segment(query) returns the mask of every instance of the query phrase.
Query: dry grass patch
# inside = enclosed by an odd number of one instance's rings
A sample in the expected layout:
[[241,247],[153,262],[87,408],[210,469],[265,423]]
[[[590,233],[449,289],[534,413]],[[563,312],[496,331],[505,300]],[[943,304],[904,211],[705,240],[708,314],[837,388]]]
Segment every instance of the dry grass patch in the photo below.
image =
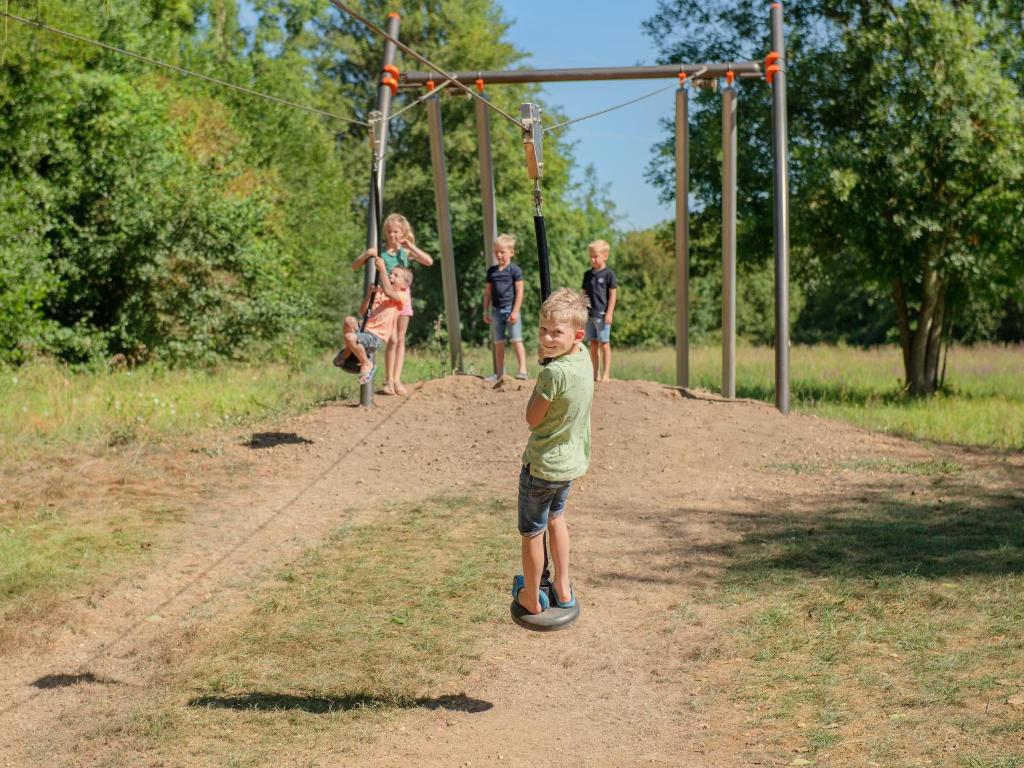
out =
[[[815,765],[944,766],[1022,766],[1024,751],[1024,530],[1021,518],[1024,501],[1019,488],[1009,491],[978,485],[968,475],[905,494],[880,485],[877,496],[817,513],[763,516],[729,552],[733,559],[724,583],[704,596],[711,602],[743,608],[742,617],[732,623],[731,651],[743,662],[731,678],[732,697],[747,709],[756,753]],[[932,469],[948,478],[944,466]]]
[[0,654],[16,645],[48,642],[49,628],[68,621],[77,606],[91,607],[96,596],[115,581],[147,565],[149,554],[160,549],[167,529],[188,517],[203,501],[208,499],[240,468],[231,460],[211,461],[210,456],[170,445],[142,445],[119,449],[66,450],[28,461],[9,460],[0,467]]
[[458,680],[469,672],[481,648],[507,626],[508,601],[494,589],[511,574],[518,552],[514,527],[509,523],[510,502],[445,496],[384,510],[374,522],[339,529],[327,542],[281,570],[256,589],[249,612],[234,625],[207,623],[183,642],[166,675],[129,714],[109,712],[81,743],[82,756],[102,765],[103,754],[135,754],[159,761],[186,749],[196,763],[244,766],[275,762],[275,756],[292,760],[350,753],[399,712],[415,708],[480,711],[492,705],[462,695]]

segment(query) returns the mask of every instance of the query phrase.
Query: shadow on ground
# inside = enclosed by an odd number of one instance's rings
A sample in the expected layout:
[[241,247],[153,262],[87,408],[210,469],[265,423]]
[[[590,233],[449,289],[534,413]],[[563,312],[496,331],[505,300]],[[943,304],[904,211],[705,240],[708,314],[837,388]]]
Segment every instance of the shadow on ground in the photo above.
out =
[[232,696],[206,696],[194,698],[188,702],[188,706],[196,708],[216,708],[249,711],[301,711],[317,714],[326,714],[361,709],[412,709],[417,708],[475,713],[485,712],[493,708],[493,703],[459,694],[428,698],[384,697],[367,693],[350,694],[336,697],[302,696],[262,692],[254,692]]
[[988,576],[1024,573],[1024,493],[988,492],[980,488],[963,487],[956,490],[945,489],[939,499],[914,500],[895,498],[882,488],[866,500],[847,506],[831,507],[812,514],[771,516],[762,514],[746,519],[741,540],[725,547],[723,553],[732,561],[728,568],[733,574],[784,571],[823,576],[870,578],[912,574],[924,578],[983,575]]
[[645,566],[629,573],[611,567],[599,576],[606,579],[697,588],[719,580],[753,582],[803,575],[868,579],[907,575],[936,579],[963,576],[997,576],[1024,573],[1024,485],[984,486],[961,476],[953,480],[922,478],[920,482],[876,483],[851,488],[847,498],[830,495],[785,500],[736,498],[733,512],[714,515],[721,531],[709,541],[694,542],[693,522],[707,517],[707,511],[684,505],[658,515],[655,536],[639,536],[624,544],[620,555]]
[[295,433],[275,432],[259,432],[251,435],[250,439],[243,444],[250,449],[259,449],[270,448],[282,445],[299,445],[312,444],[312,441]]
[[119,684],[119,681],[107,678],[99,677],[89,672],[74,674],[60,674],[46,675],[35,680],[31,685],[41,690],[61,688],[82,684],[99,684],[103,685],[114,684]]

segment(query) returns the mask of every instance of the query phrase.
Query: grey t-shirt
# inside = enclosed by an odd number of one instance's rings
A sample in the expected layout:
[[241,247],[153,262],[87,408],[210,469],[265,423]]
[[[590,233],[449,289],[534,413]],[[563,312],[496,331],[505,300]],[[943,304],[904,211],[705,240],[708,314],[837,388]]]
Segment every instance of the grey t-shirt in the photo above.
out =
[[582,476],[588,467],[591,448],[591,427],[590,416],[594,390],[593,369],[589,354],[578,345],[574,351],[556,358],[541,370],[534,391],[551,403],[544,419],[532,429],[522,459],[523,463],[531,466],[531,475],[549,481],[566,481]]

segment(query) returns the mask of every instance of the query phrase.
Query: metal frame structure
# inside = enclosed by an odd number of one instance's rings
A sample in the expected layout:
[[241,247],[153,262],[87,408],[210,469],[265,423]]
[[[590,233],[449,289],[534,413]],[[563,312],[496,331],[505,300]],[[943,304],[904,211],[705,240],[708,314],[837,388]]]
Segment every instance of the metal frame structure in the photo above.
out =
[[[723,220],[722,393],[729,398],[735,398],[736,201],[737,167],[737,100],[736,79],[765,77],[772,89],[772,142],[774,177],[773,200],[775,268],[775,405],[784,414],[789,412],[789,312],[788,129],[786,103],[785,52],[781,3],[773,3],[770,10],[771,51],[763,62],[752,61],[603,68],[451,72],[432,71],[399,73],[393,67],[398,22],[396,14],[391,14],[384,57],[384,76],[378,94],[378,108],[388,120],[391,96],[400,88],[434,87],[439,80],[442,87],[452,83],[470,95],[477,95],[477,134],[480,163],[485,255],[488,265],[493,264],[492,243],[497,231],[488,105],[484,91],[485,84],[527,83],[678,78],[680,85],[675,94],[676,146],[676,382],[681,387],[689,387],[689,105],[688,82],[698,87],[716,87],[723,77],[727,84],[722,90],[723,120]],[[462,370],[461,338],[445,166],[440,101],[437,95],[427,99],[448,332],[453,367]],[[540,188],[536,174],[529,172],[535,183],[535,207],[539,214]],[[372,281],[372,262],[368,262],[366,288]],[[549,280],[542,262],[541,281]],[[475,84],[478,93],[472,93],[467,84]],[[368,404],[365,386],[361,403]],[[378,176],[383,185],[383,162]]]

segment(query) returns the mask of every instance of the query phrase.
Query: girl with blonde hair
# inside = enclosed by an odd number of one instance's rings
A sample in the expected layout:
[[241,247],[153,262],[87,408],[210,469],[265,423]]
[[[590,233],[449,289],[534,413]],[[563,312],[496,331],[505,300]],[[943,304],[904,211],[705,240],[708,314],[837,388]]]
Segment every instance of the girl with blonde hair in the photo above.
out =
[[[392,213],[385,218],[382,228],[382,233],[385,246],[382,256],[388,274],[397,267],[410,268],[413,261],[427,267],[433,264],[433,258],[415,244],[415,236],[407,218],[399,213]],[[385,363],[386,379],[381,392],[388,395],[394,394],[405,395],[407,391],[401,380],[405,351],[405,337],[413,311],[410,290],[405,295],[405,303],[399,315],[396,331],[388,341],[385,352]],[[353,262],[353,269],[358,271],[369,258],[374,256],[374,249],[369,248]]]

